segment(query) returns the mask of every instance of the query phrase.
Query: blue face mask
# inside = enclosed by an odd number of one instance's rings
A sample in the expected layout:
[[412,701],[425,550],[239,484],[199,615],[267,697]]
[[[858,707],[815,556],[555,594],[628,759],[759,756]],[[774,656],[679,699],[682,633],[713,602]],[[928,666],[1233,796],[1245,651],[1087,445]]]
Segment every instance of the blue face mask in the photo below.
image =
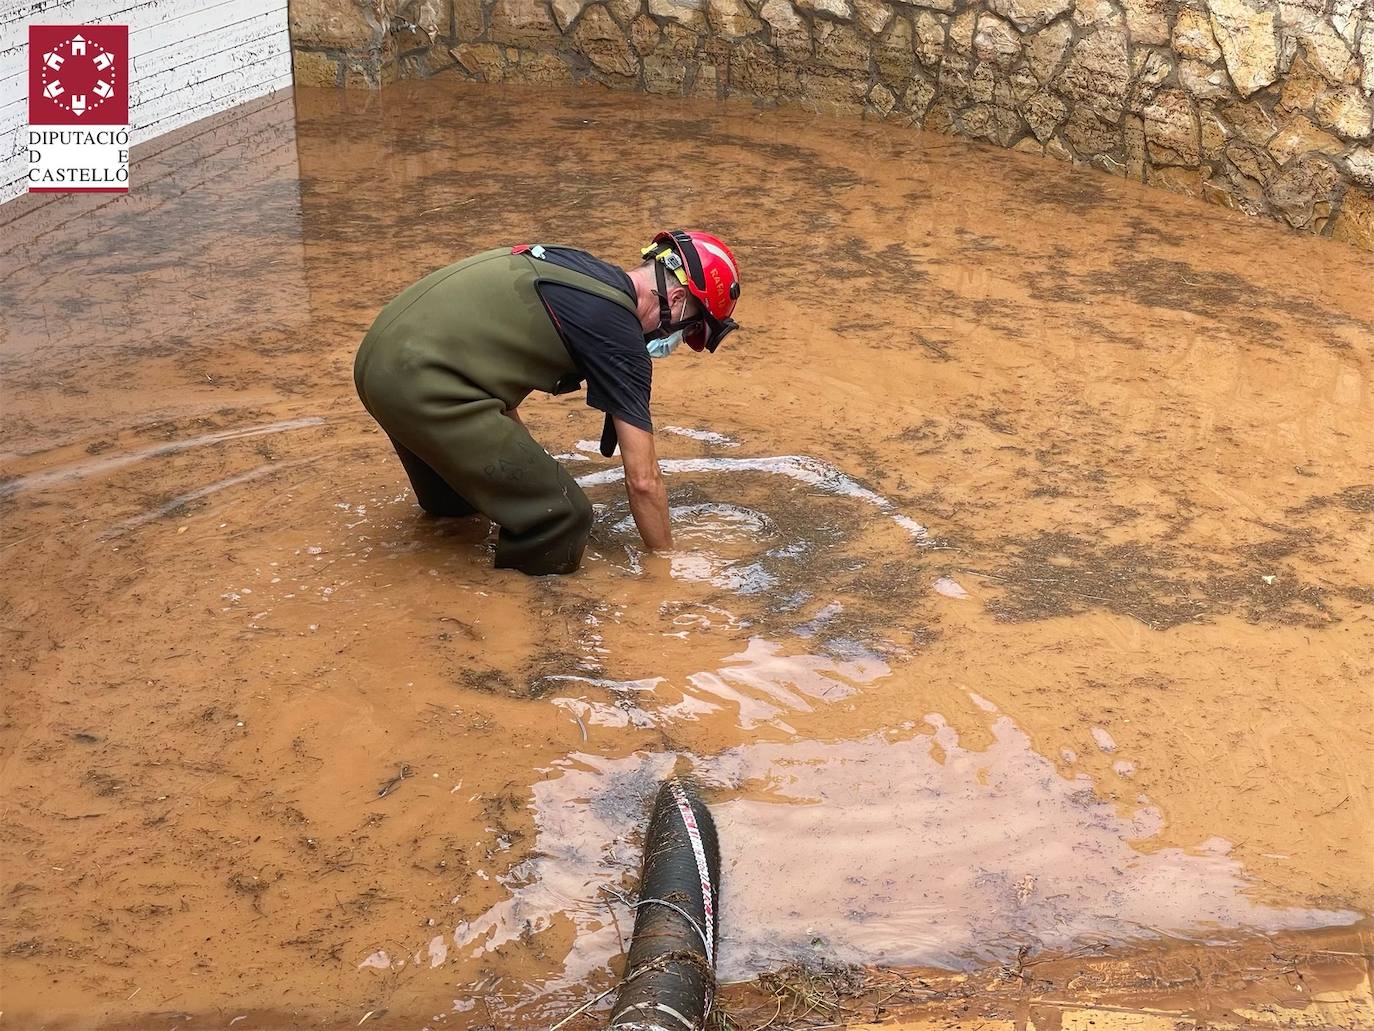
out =
[[650,356],[655,359],[667,358],[683,341],[683,331],[679,330],[668,336],[651,340],[646,343],[646,348]]

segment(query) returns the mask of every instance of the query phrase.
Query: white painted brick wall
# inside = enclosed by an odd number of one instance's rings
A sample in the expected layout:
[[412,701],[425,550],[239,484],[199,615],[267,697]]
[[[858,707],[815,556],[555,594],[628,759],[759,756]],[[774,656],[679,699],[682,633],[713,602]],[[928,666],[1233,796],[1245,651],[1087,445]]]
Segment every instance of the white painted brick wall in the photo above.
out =
[[[128,24],[130,55],[130,119],[132,144],[145,142],[171,130],[291,84],[291,58],[287,22],[287,0],[0,0],[0,203],[24,193],[28,165],[22,130],[27,126],[27,27],[31,24]],[[130,166],[131,184],[138,186],[137,158]]]

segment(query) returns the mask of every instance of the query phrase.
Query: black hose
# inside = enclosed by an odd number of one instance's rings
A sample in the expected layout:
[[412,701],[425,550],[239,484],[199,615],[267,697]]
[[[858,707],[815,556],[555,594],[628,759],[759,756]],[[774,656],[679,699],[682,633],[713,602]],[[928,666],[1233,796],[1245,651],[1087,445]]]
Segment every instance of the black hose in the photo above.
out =
[[691,784],[676,778],[665,782],[658,791],[646,833],[640,893],[625,979],[611,1014],[610,1027],[630,1031],[694,1031],[703,1027],[713,999],[720,874],[720,857],[716,828],[708,810]]

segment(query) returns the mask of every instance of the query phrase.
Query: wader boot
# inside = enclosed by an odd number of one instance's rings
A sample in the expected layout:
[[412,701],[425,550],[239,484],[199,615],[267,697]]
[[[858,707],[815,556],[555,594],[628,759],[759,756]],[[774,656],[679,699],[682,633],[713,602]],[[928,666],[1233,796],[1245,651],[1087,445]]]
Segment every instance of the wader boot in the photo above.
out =
[[462,515],[480,512],[501,526],[495,565],[531,574],[568,573],[578,568],[592,524],[592,506],[570,475],[504,411],[514,409],[534,389],[557,395],[579,388],[582,378],[537,290],[546,280],[596,295],[635,312],[635,302],[621,290],[539,258],[540,246],[487,251],[428,275],[386,306],[366,335],[355,360],[355,383],[364,405],[390,437],[414,487],[418,503],[434,515]]

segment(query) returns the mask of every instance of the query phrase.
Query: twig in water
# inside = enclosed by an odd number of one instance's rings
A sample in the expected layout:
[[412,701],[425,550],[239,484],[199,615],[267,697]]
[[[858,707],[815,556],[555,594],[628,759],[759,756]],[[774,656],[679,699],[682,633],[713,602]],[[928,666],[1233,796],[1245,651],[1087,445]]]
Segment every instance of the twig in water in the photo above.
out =
[[456,201],[434,207],[421,212],[420,215],[422,216],[452,207],[462,206],[472,202],[475,198],[468,198]]
[[381,786],[378,791],[378,797],[385,797],[394,791],[404,779],[412,775],[412,772],[408,765],[402,764],[397,775]]
[[1006,581],[1007,577],[997,574],[971,568],[960,567],[957,571],[997,580]]
[[[623,932],[620,927],[618,921],[613,905],[608,899],[606,903],[613,925],[617,933],[617,938],[622,954],[625,954],[625,942]],[[623,897],[617,895],[617,897],[621,897],[623,902]]]
[[1349,801],[1349,795],[1347,794],[1340,801],[1330,808],[1315,814],[1318,817],[1327,815],[1339,809]]
[[638,977],[652,970],[661,969],[665,964],[661,961],[669,958],[665,956],[654,960],[631,973],[612,986],[579,1007],[550,1027],[547,1031],[558,1031],[576,1017],[585,1012],[603,999]]
[[782,995],[776,995],[776,1002],[775,1013],[763,1024],[757,1026],[753,1031],[765,1031],[773,1025],[781,1013],[782,999]]

